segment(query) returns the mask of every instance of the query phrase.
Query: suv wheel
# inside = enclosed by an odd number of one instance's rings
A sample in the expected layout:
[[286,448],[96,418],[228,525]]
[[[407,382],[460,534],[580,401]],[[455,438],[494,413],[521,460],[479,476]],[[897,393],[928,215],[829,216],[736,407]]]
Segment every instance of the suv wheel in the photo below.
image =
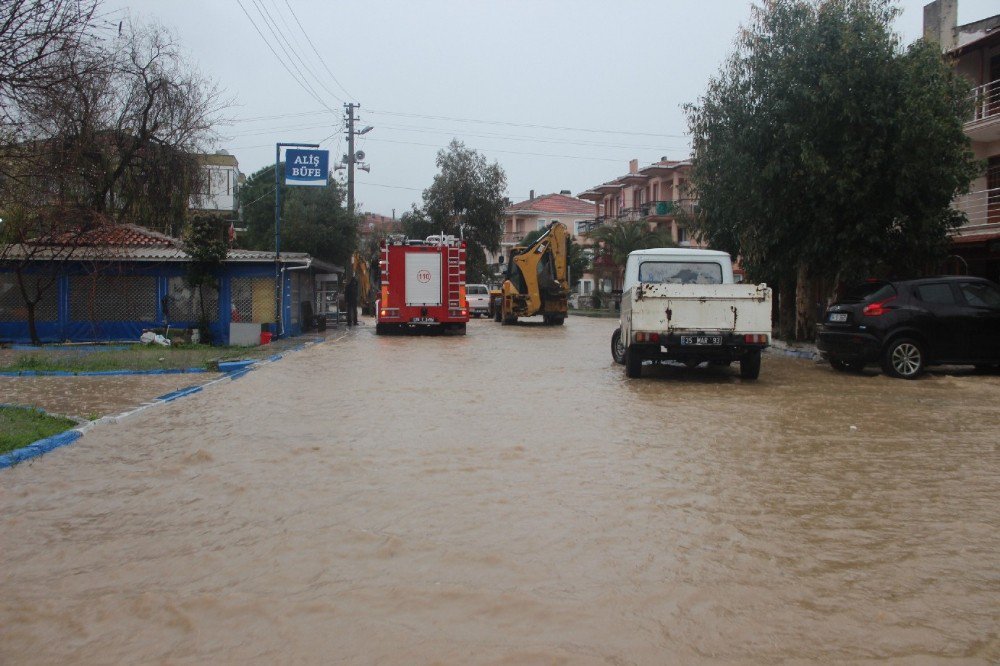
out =
[[911,338],[900,338],[890,342],[884,349],[882,363],[883,371],[889,376],[906,379],[915,379],[923,372],[925,365],[925,357],[921,344]]
[[625,364],[626,352],[625,346],[622,342],[621,337],[621,331],[620,328],[614,331],[611,340],[611,350],[614,361],[619,364]]

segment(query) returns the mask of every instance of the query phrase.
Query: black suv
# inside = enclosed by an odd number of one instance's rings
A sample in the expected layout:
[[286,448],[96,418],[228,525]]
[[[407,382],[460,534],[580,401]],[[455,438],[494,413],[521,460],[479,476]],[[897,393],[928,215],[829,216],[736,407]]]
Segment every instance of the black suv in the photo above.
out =
[[928,364],[972,364],[982,369],[994,369],[1000,362],[1000,287],[986,279],[949,276],[889,282],[871,281],[850,289],[841,300],[830,307],[818,329],[817,344],[822,355],[839,371],[860,370],[867,364],[879,362],[884,372],[890,376],[909,379],[918,377]]

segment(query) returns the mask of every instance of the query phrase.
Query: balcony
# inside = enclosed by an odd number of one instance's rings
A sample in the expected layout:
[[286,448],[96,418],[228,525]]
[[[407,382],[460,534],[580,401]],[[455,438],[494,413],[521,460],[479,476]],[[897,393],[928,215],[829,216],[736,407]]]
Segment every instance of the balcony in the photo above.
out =
[[952,207],[957,210],[964,212],[969,221],[956,231],[956,235],[965,235],[971,233],[976,233],[981,230],[990,230],[1000,226],[1000,187],[972,192],[956,198],[953,202]]
[[996,80],[977,87],[972,90],[971,97],[974,105],[971,117],[965,122],[965,132],[973,141],[986,142],[1000,140],[1000,80]]
[[503,244],[511,245],[515,244],[519,242],[523,239],[527,232],[504,232],[501,242]]
[[682,213],[693,215],[696,204],[696,200],[690,199],[682,199],[673,201],[653,201],[645,203],[640,206],[643,218],[649,218],[672,217]]
[[580,233],[587,233],[607,223],[610,219],[614,219],[606,216],[599,216],[580,225]]

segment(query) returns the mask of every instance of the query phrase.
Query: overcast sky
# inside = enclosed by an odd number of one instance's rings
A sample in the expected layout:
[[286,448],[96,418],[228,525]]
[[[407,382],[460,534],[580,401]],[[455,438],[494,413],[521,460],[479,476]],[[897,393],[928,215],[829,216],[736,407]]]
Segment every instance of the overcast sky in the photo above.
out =
[[[193,63],[222,86],[237,104],[228,112],[237,122],[218,129],[224,138],[217,146],[233,153],[247,175],[273,162],[275,142],[318,142],[331,151],[331,164],[346,152],[343,102],[360,102],[360,125],[375,128],[357,141],[372,171],[357,171],[356,198],[361,210],[397,217],[417,203],[436,172],[435,154],[455,137],[502,166],[508,177],[508,196],[515,201],[568,188],[574,194],[626,173],[631,157],[645,165],[664,157],[681,160],[690,154],[683,104],[695,102],[732,48],[737,29],[749,19],[751,3],[740,0],[419,0],[104,0],[112,21],[123,10],[144,22],[155,21],[171,29]],[[907,44],[921,35],[923,0],[901,0],[903,12],[895,27]],[[960,25],[996,14],[996,0],[958,0]]]

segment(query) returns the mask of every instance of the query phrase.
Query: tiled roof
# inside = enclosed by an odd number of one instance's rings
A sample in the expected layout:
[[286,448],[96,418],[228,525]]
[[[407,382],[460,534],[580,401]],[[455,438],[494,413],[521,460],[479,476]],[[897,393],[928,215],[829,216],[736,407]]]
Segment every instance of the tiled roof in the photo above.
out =
[[514,204],[506,208],[507,212],[528,211],[553,214],[569,214],[592,215],[596,209],[594,203],[569,196],[560,194],[548,194]]
[[180,240],[135,225],[127,224],[120,225],[103,225],[79,234],[68,232],[55,237],[48,245],[86,247],[180,247]]
[[[64,233],[52,242],[36,245],[11,245],[4,250],[4,256],[11,259],[27,256],[34,260],[115,261],[164,262],[181,262],[190,260],[181,240],[134,225],[103,225],[79,235]],[[230,249],[227,254],[226,263],[274,263],[275,252],[262,250]],[[308,253],[297,252],[283,252],[280,259],[282,264],[307,264],[313,261]],[[317,262],[328,268],[340,268],[324,262]]]

